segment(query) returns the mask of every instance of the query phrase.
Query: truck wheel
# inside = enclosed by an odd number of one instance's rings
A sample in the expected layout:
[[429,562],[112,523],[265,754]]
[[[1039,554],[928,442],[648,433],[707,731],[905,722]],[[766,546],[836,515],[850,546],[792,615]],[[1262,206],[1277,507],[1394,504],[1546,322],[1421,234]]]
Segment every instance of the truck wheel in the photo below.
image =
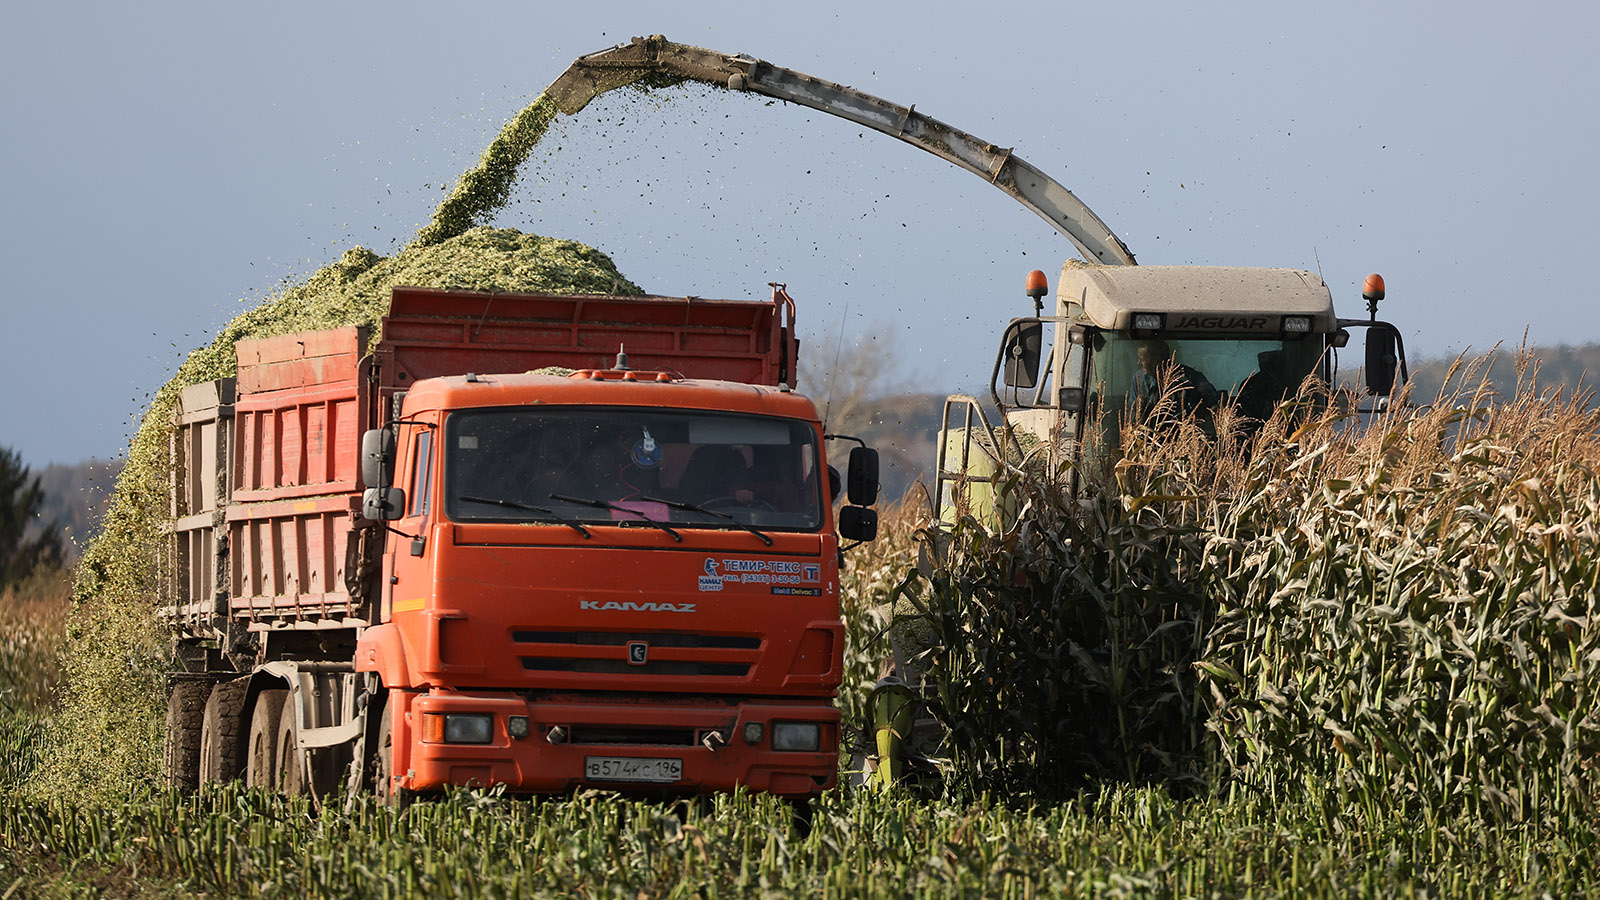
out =
[[377,796],[389,806],[396,809],[403,809],[408,806],[413,792],[394,788],[392,782],[394,768],[393,761],[393,741],[391,712],[394,698],[391,696],[385,699],[376,740],[374,775],[374,789]]
[[261,787],[272,789],[278,787],[277,770],[277,745],[279,721],[288,693],[287,689],[267,689],[257,695],[250,722],[248,736],[246,762],[246,782],[249,787]]
[[181,791],[192,792],[198,787],[202,715],[211,687],[207,681],[178,681],[173,687],[169,700],[166,718],[166,735],[163,750],[163,774],[165,783]]
[[303,755],[298,748],[299,718],[293,700],[286,700],[281,709],[277,727],[275,768],[277,775],[277,787],[285,796],[298,797],[311,795],[310,782]]
[[241,678],[231,681],[218,683],[212,687],[203,711],[200,742],[199,783],[204,784],[221,784],[239,779],[242,773],[242,729],[241,714],[249,679]]

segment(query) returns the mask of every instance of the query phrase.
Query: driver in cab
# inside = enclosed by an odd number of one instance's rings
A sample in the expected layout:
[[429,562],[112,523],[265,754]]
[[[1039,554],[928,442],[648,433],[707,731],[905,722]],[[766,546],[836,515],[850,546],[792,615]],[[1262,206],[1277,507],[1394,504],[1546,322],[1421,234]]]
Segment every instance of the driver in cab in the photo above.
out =
[[1138,371],[1135,376],[1132,394],[1135,409],[1147,417],[1160,403],[1166,392],[1176,396],[1180,413],[1215,409],[1219,401],[1219,393],[1200,370],[1174,360],[1172,348],[1163,340],[1154,339],[1141,342],[1136,348]]

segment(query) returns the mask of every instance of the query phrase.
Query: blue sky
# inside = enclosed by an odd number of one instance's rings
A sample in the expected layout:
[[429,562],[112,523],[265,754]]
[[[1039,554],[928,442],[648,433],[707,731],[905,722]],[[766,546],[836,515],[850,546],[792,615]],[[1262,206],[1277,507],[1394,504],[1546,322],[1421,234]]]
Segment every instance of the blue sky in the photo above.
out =
[[[1344,315],[1361,315],[1360,281],[1375,270],[1389,282],[1383,315],[1401,326],[1412,355],[1440,355],[1522,338],[1546,343],[1600,341],[1600,311],[1587,270],[1600,205],[1597,7],[1579,3],[1489,4],[990,4],[881,4],[612,3],[40,4],[12,8],[0,44],[1,164],[9,176],[0,236],[0,366],[15,389],[0,395],[0,440],[33,465],[119,455],[149,397],[183,358],[237,312],[359,243],[388,254],[411,237],[447,187],[508,119],[578,56],[644,34],[750,55],[886,97],[1007,147],[1067,185],[1117,231],[1142,262],[1292,266],[1322,271]],[[802,109],[690,88],[646,98],[612,95],[551,132],[497,224],[580,240],[612,254],[625,274],[655,293],[762,297],[770,280],[787,281],[811,347],[843,329],[847,341],[876,341],[898,381],[929,391],[968,389],[986,380],[1003,320],[1029,311],[1022,276],[1033,267],[1054,276],[1073,248],[1033,215],[975,177],[893,140]]]

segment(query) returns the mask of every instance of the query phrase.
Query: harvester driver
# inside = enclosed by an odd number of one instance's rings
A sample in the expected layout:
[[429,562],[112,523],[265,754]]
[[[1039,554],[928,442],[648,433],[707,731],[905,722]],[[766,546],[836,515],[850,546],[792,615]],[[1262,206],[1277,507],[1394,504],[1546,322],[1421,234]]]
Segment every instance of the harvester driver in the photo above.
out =
[[1140,343],[1137,347],[1138,372],[1134,384],[1136,409],[1143,415],[1149,415],[1160,404],[1164,387],[1176,395],[1180,412],[1185,413],[1201,410],[1215,410],[1219,400],[1219,393],[1202,372],[1197,369],[1174,360],[1172,348],[1164,340],[1152,339]]

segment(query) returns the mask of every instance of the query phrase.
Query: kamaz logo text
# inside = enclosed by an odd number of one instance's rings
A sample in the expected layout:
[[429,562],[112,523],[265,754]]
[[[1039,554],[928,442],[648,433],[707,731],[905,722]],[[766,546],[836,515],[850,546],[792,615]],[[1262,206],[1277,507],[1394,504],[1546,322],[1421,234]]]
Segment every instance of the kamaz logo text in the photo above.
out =
[[580,602],[580,610],[611,611],[655,612],[694,613],[696,603],[618,601],[597,601],[585,600]]

